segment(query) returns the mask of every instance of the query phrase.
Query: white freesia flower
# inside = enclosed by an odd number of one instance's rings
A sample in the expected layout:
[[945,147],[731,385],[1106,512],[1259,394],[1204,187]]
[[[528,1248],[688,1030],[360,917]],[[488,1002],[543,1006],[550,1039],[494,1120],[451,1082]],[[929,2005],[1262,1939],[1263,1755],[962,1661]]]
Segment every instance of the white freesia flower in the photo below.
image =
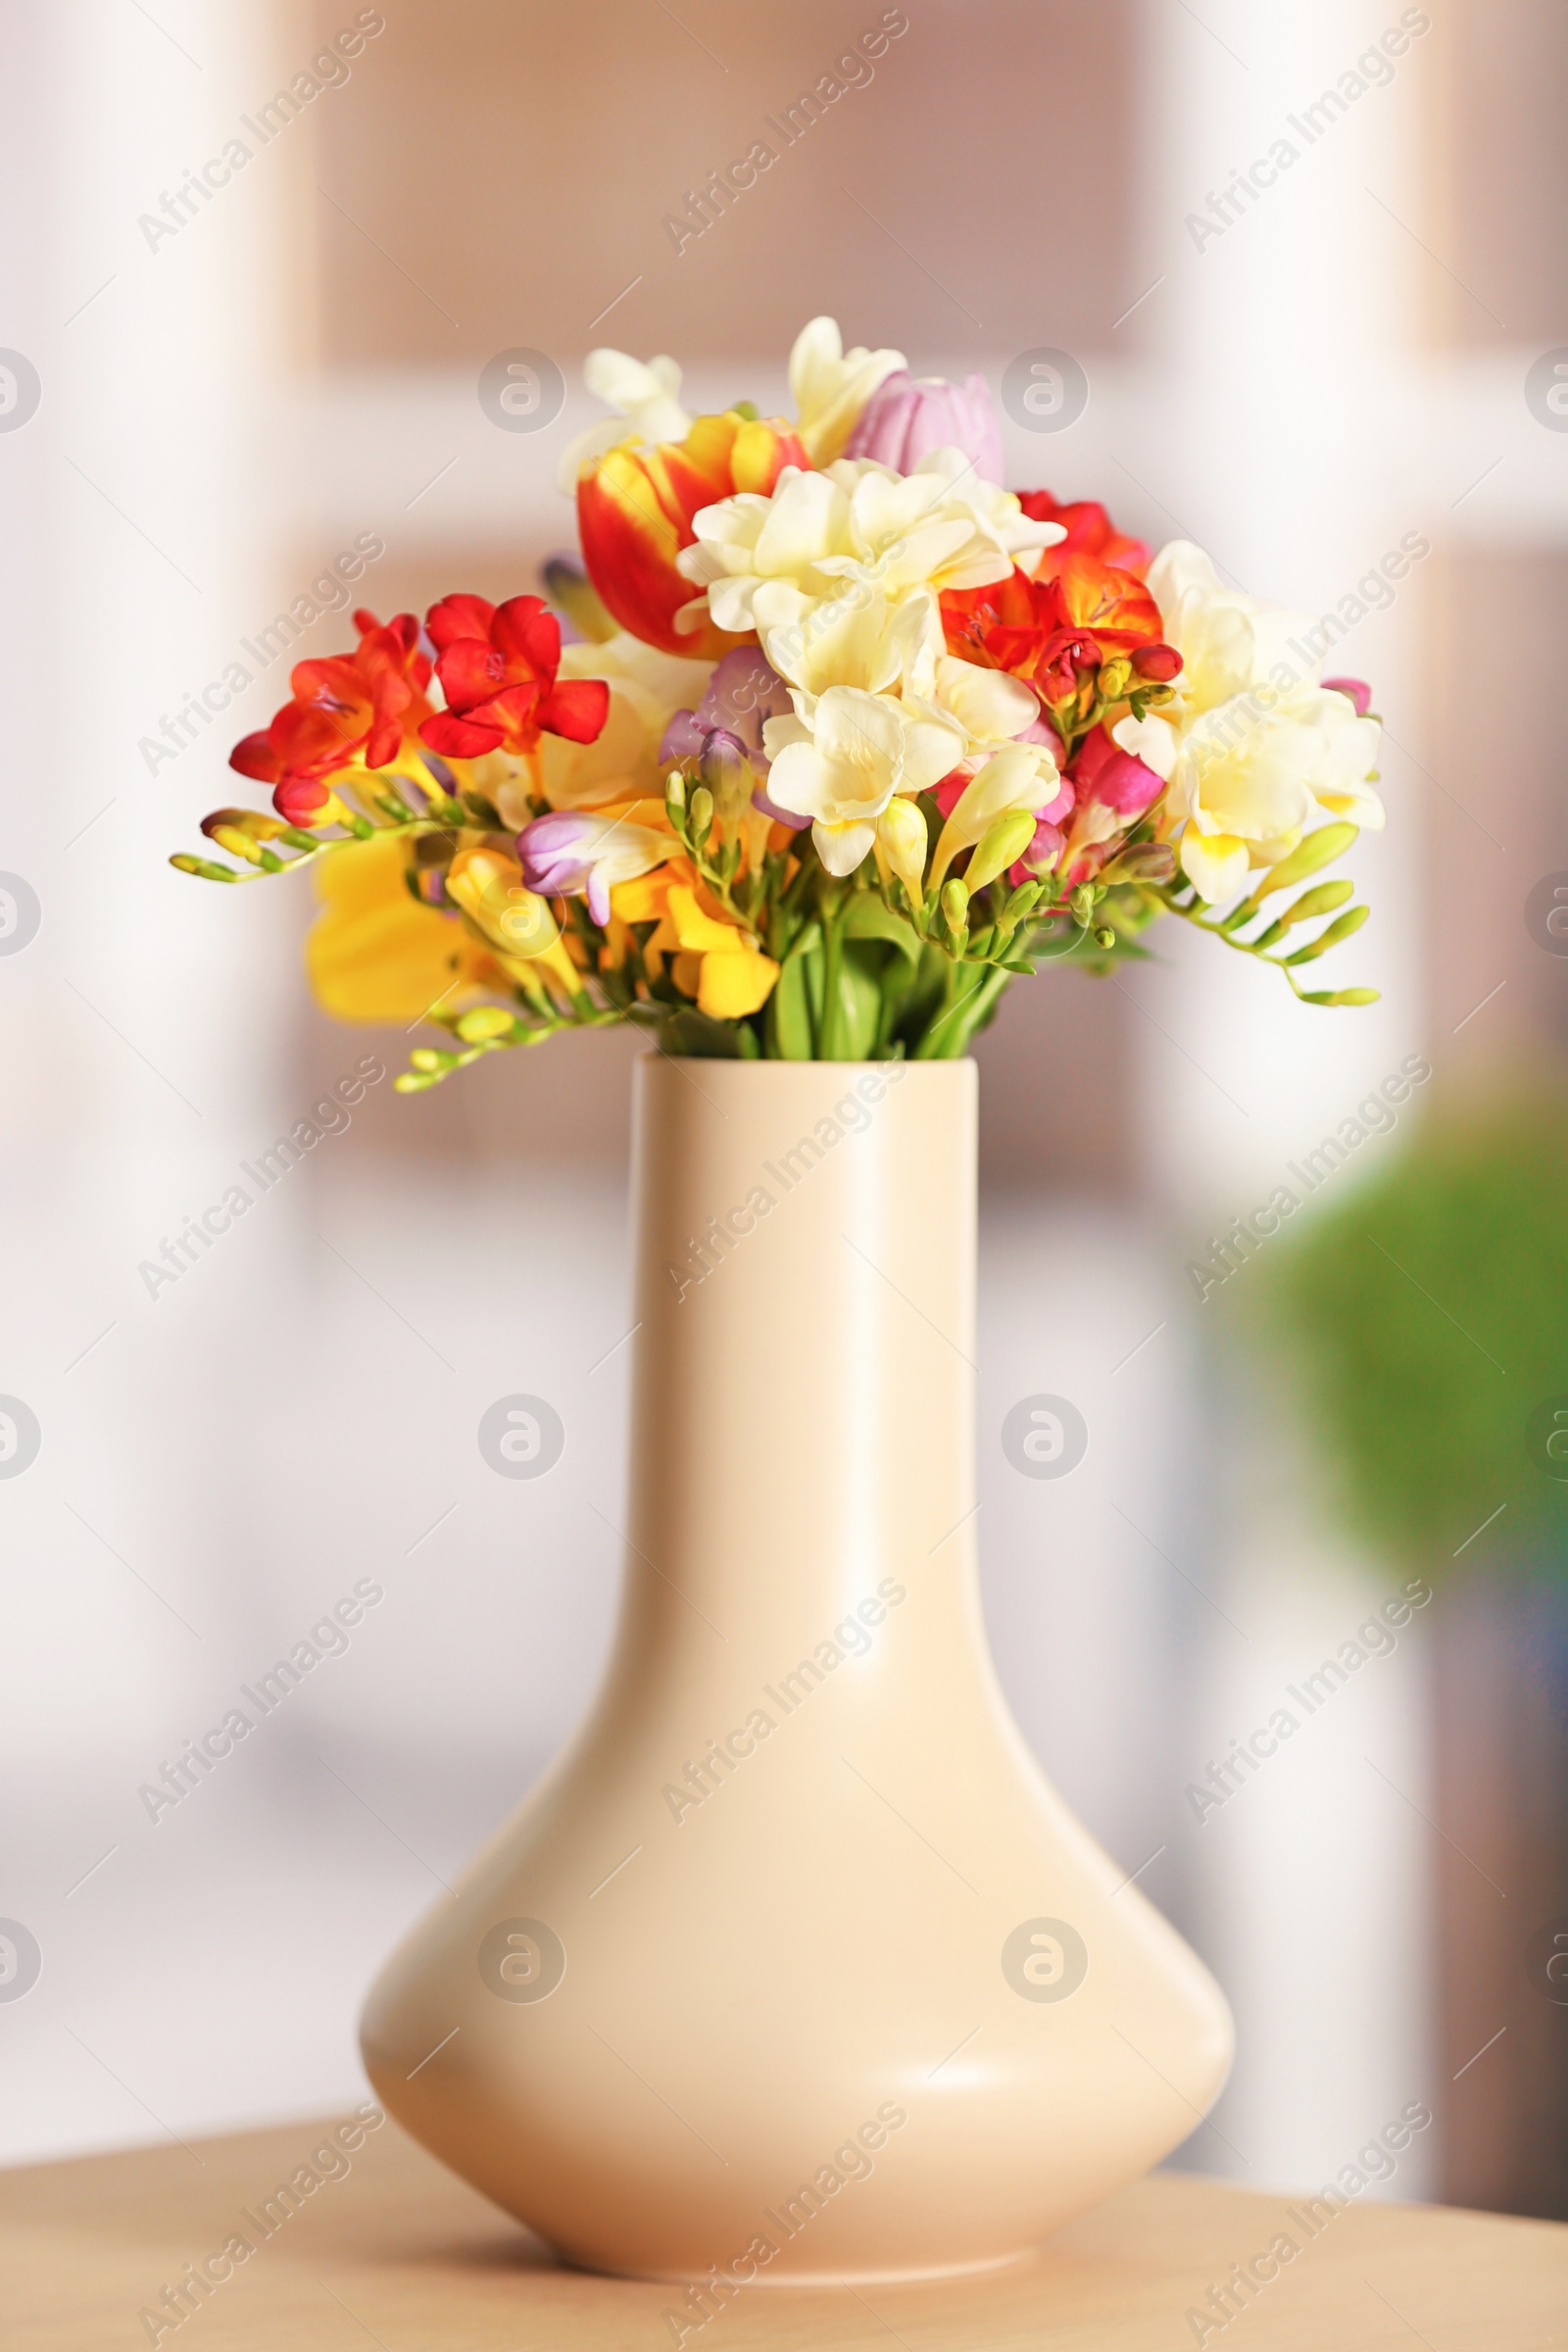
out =
[[925,601],[940,651],[940,624],[934,602],[943,590],[975,587],[1005,579],[1017,559],[1030,563],[1064,534],[1061,525],[1028,519],[1015,496],[981,481],[960,452],[934,451],[906,477],[870,460],[840,460],[819,473],[785,467],[772,494],[741,493],[699,511],[692,520],[697,540],[677,557],[679,570],[703,592],[682,609],[677,626],[694,630],[708,613],[719,628],[740,634],[759,626],[755,599],[764,585],[789,585],[807,604],[794,610],[795,625],[819,605],[831,602],[854,606],[875,596],[894,606],[917,595]]
[[1319,807],[1367,826],[1382,826],[1383,808],[1364,779],[1376,755],[1377,723],[1357,716],[1348,697],[1315,689],[1260,711],[1254,695],[1238,696],[1198,716],[1182,735],[1170,772],[1163,830],[1181,822],[1180,864],[1202,898],[1211,905],[1243,889],[1252,868],[1273,864],[1293,850]]
[[1034,690],[1004,672],[985,668],[946,653],[937,659],[928,695],[905,694],[906,707],[956,725],[964,734],[966,759],[983,759],[1026,732],[1040,718],[1041,707]]
[[1288,670],[1290,683],[1316,682],[1322,665],[1308,666],[1303,656],[1289,650],[1312,625],[1311,617],[1224,587],[1208,556],[1190,542],[1174,541],[1162,548],[1149,569],[1148,586],[1159,608],[1166,641],[1183,655],[1183,668],[1173,683],[1173,707],[1194,715],[1248,690],[1267,684],[1284,691],[1285,680],[1274,672]]
[[914,596],[895,605],[878,594],[857,599],[812,597],[788,580],[768,580],[757,589],[752,604],[760,644],[772,668],[792,686],[813,696],[838,683],[876,693],[932,680],[941,640],[940,617],[932,599]]
[[651,443],[683,441],[694,421],[677,400],[683,370],[673,359],[662,354],[646,363],[606,346],[590,352],[583,366],[586,388],[615,413],[575,435],[558,460],[557,486],[568,496],[575,494],[581,465],[627,440]]
[[841,330],[835,320],[825,316],[811,319],[796,338],[789,365],[789,380],[797,411],[797,432],[814,466],[821,466],[838,457],[874,391],[888,375],[908,366],[904,354],[895,350],[843,349]]
[[1188,542],[1173,542],[1161,551],[1148,574],[1168,641],[1182,653],[1184,665],[1166,705],[1140,720],[1125,718],[1112,729],[1118,746],[1141,759],[1170,785],[1160,831],[1181,834],[1180,863],[1201,897],[1210,905],[1243,889],[1250,872],[1289,855],[1318,808],[1373,830],[1385,823],[1383,807],[1371,784],[1381,735],[1377,721],[1358,716],[1350,698],[1318,684],[1322,663],[1302,651],[1311,619],[1222,586],[1208,558]]
[[807,706],[800,715],[768,718],[764,723],[764,743],[771,761],[767,787],[769,799],[793,813],[811,817],[814,846],[825,868],[839,877],[855,871],[874,845],[879,819],[896,794],[919,795],[952,771],[963,750],[963,738],[956,726],[912,712],[891,696],[835,684],[815,698],[800,698]]

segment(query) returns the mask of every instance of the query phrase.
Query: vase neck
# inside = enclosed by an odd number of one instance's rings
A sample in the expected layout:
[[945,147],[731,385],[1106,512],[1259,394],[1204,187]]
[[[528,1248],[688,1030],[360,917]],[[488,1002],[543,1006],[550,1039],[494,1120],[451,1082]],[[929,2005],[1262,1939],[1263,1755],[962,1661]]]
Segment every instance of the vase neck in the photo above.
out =
[[972,1604],[976,1068],[971,1062],[887,1065],[677,1060],[649,1054],[635,1066],[634,1176],[637,1280],[628,1575],[665,1621],[699,1643],[731,1619],[776,1627],[787,1651],[820,1619],[825,1633],[885,1583],[911,1584],[964,1617]]

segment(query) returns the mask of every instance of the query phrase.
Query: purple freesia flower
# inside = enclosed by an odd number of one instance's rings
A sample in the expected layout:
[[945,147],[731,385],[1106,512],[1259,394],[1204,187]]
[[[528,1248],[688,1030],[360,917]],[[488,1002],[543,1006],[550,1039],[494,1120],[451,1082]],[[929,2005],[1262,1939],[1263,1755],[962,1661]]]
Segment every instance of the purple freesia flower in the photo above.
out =
[[768,797],[763,780],[770,765],[763,742],[763,723],[768,717],[788,715],[793,709],[788,687],[757,647],[734,647],[718,661],[698,709],[676,710],[666,728],[660,747],[660,761],[698,760],[701,779],[716,796],[739,782],[742,763],[753,771],[751,803],[759,811],[799,831],[812,821],[780,808]]
[[664,861],[674,845],[669,834],[620,817],[611,818],[584,811],[557,810],[532,820],[515,838],[526,887],[545,896],[586,896],[590,911],[597,923],[607,924],[611,913],[610,890],[615,884],[649,872]]
[[906,369],[898,369],[883,380],[864,409],[844,450],[846,459],[872,459],[905,475],[914,470],[920,460],[941,447],[957,447],[986,482],[1001,483],[1004,467],[1001,423],[986,378],[973,372],[959,385],[941,378],[913,378]]
[[1344,695],[1352,702],[1358,716],[1365,716],[1369,710],[1372,690],[1367,682],[1348,677],[1324,678],[1322,684],[1325,690],[1337,692]]

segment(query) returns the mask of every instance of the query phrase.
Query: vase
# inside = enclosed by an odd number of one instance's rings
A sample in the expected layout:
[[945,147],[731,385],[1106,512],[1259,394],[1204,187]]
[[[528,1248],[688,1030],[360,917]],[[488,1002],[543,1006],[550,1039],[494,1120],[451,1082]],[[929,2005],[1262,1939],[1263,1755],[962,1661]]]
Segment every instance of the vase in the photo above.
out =
[[751,2284],[912,2278],[1001,2266],[1156,2161],[1193,2131],[1221,2088],[1232,2049],[1229,2011],[1211,1977],[1046,1782],[1007,1713],[986,1647],[978,1595],[974,1448],[976,1067],[966,1060],[880,1066],[649,1056],[634,1068],[636,1273],[631,1455],[621,1622],[602,1691],[573,1743],[381,1972],[363,2018],[365,2062],[381,2102],[427,2148],[578,2267],[684,2282],[677,2335]]

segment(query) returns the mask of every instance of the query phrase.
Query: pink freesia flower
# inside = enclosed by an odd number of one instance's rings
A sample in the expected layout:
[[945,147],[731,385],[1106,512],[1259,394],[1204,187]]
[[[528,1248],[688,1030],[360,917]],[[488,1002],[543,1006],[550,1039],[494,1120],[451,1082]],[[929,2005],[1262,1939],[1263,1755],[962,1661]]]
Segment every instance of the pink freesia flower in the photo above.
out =
[[1004,468],[1001,427],[993,397],[983,375],[972,373],[959,385],[941,378],[914,378],[903,368],[888,375],[874,392],[845,446],[845,458],[874,460],[904,474],[912,472],[922,458],[943,447],[957,447],[972,463],[981,480],[1000,484]]
[[1140,758],[1117,747],[1103,728],[1097,726],[1085,739],[1073,760],[1071,772],[1080,802],[1094,800],[1131,821],[1141,817],[1163,788],[1163,779]]
[[1347,677],[1325,678],[1322,683],[1325,690],[1339,692],[1351,701],[1358,716],[1365,716],[1369,710],[1372,691],[1368,682]]

